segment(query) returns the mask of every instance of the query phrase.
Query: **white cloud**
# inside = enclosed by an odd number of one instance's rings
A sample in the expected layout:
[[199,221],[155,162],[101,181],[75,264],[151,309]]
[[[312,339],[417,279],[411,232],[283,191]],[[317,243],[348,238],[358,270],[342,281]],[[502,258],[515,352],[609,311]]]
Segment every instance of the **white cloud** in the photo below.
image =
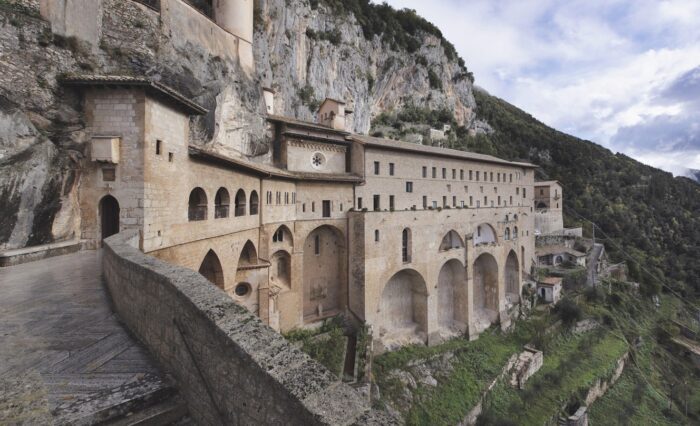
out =
[[631,140],[622,145],[615,137],[620,129],[641,125],[658,117],[689,117],[687,104],[660,99],[659,94],[683,74],[700,65],[700,0],[572,0],[564,2],[552,0],[435,0],[428,2],[416,0],[388,0],[395,7],[408,7],[435,23],[455,45],[476,77],[480,86],[524,109],[546,123],[566,132],[601,143],[645,162],[655,159],[654,165],[670,170],[682,167],[683,157],[670,154],[661,162],[648,146],[635,146]]

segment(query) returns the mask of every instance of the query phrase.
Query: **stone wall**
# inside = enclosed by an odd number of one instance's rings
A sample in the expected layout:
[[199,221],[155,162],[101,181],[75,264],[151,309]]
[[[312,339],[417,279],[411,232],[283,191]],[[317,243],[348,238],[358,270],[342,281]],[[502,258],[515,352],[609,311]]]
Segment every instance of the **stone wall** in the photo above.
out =
[[144,254],[134,247],[138,242],[138,234],[131,230],[106,239],[103,260],[104,276],[117,313],[130,329],[173,376],[186,400],[193,418],[200,424],[354,424],[381,424],[380,413],[370,412],[360,396],[323,367],[295,348],[245,309],[237,305],[221,291],[196,272],[168,264]]

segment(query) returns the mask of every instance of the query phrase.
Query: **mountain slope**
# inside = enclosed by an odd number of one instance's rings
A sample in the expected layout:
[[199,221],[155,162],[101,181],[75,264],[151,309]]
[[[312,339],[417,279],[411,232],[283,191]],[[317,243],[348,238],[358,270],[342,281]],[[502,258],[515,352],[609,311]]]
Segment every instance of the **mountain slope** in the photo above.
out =
[[[671,174],[640,163],[622,154],[615,154],[599,145],[560,132],[545,125],[523,111],[478,89],[474,95],[478,105],[477,116],[485,120],[495,129],[494,133],[484,137],[486,143],[472,144],[475,150],[488,151],[509,159],[525,159],[540,165],[539,178],[560,180],[564,187],[564,209],[567,226],[582,225],[590,233],[591,226],[580,219],[584,217],[596,223],[604,233],[614,239],[605,245],[614,258],[621,260],[635,259],[637,263],[629,262],[631,276],[642,283],[651,292],[656,292],[662,280],[684,295],[697,295],[700,291],[700,265],[697,261],[700,256],[700,187],[686,178],[674,178]],[[656,278],[640,271],[639,264]]]

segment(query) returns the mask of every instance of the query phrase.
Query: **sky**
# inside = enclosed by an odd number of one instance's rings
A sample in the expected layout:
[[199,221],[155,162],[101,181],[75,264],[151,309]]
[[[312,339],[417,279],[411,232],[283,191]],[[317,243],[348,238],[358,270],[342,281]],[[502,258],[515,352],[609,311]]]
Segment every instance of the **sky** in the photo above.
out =
[[439,27],[447,39],[453,43],[475,76],[477,85],[519,107],[558,130],[602,144],[615,152],[622,152],[640,161],[676,174],[684,174],[687,168],[700,169],[700,0],[386,0],[396,8],[411,8]]

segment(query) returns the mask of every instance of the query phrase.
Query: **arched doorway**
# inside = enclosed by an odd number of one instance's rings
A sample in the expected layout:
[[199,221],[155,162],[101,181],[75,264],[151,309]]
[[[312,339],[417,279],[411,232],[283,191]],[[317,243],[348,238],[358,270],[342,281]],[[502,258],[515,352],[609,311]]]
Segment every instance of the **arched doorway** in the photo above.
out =
[[506,295],[511,302],[515,302],[519,300],[520,284],[518,261],[515,251],[511,250],[507,258],[505,268],[505,283]]
[[491,254],[485,253],[479,256],[474,263],[473,274],[474,272],[474,295],[473,299],[475,314],[480,325],[489,325],[497,321],[499,311],[498,278],[498,266],[494,257]]
[[466,273],[464,267],[458,260],[453,259],[446,262],[441,269],[438,278],[438,322],[441,329],[447,331],[456,331],[461,332],[465,331],[468,323],[468,310],[467,287]]
[[346,251],[344,243],[344,237],[338,229],[330,226],[324,225],[311,232],[305,240],[303,259],[303,284],[304,288],[303,303],[304,322],[312,322],[339,313],[343,308],[343,290],[346,285]]
[[213,250],[209,250],[202,262],[198,272],[217,287],[224,289],[225,287],[223,271],[219,258]]
[[99,210],[101,225],[101,241],[119,232],[120,224],[120,209],[118,201],[112,195],[106,195],[101,200],[99,204]]
[[271,259],[270,278],[270,283],[287,289],[291,287],[291,257],[289,253],[283,250],[280,250],[273,254]]
[[425,343],[427,332],[427,291],[424,279],[417,271],[406,269],[397,273],[389,279],[383,290],[380,302],[378,317],[380,336],[387,346],[401,345],[418,341]]

